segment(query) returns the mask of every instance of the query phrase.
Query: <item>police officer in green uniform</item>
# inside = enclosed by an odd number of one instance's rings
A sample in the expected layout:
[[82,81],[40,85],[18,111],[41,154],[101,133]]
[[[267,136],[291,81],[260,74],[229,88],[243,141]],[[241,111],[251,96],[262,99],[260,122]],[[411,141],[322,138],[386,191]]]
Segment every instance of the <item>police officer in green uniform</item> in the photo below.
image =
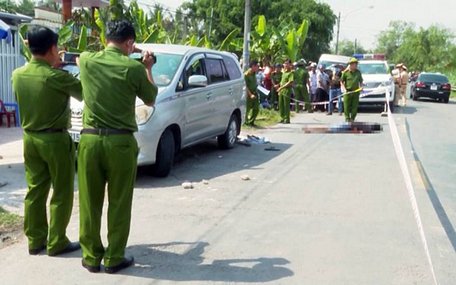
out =
[[253,126],[256,118],[259,112],[259,101],[257,87],[256,73],[258,72],[259,66],[257,60],[250,61],[249,69],[244,73],[244,77],[246,84],[247,94],[246,111],[245,124]]
[[281,119],[281,123],[290,124],[290,105],[292,90],[294,79],[294,72],[292,69],[292,63],[290,59],[287,59],[284,63],[284,72],[283,70],[280,86],[277,91],[278,91],[279,103],[279,112]]
[[[23,67],[17,69],[13,72],[12,81],[15,94],[19,106],[23,135],[25,175],[28,187],[27,193],[25,197],[24,230],[28,240],[29,254],[35,255],[47,248],[48,255],[53,256],[77,250],[81,247],[77,242],[70,242],[66,235],[66,229],[70,219],[73,205],[75,153],[75,147],[67,131],[70,126],[70,110],[69,105],[70,95],[81,101],[81,82],[68,73],[52,67],[60,63],[57,46],[58,35],[47,28],[37,26],[28,31],[28,41],[32,56],[31,61]],[[50,202],[50,219],[48,225],[46,205],[51,185],[54,189]]]
[[[153,82],[151,69],[154,63],[152,54],[145,51],[142,63],[127,57],[134,50],[135,32],[133,25],[127,20],[108,22],[106,32],[107,46],[103,51],[95,53],[83,52],[79,60],[81,80],[85,105],[83,112],[83,128],[78,153],[78,172],[80,211],[80,241],[83,255],[82,264],[89,272],[100,272],[100,262],[104,259],[105,273],[114,273],[135,263],[133,257],[125,257],[125,250],[129,234],[134,183],[136,178],[138,147],[133,133],[138,130],[135,118],[135,101],[137,96],[148,106],[153,106],[157,93],[157,88]],[[108,246],[104,249],[100,236],[101,219],[106,183],[108,199]]]
[[311,108],[309,95],[308,91],[309,81],[309,74],[306,68],[305,69],[306,62],[304,59],[300,59],[297,63],[297,67],[294,73],[294,81],[295,87],[294,87],[296,103],[295,101],[295,109],[298,114],[302,107],[299,102],[305,102],[305,108],[308,112],[312,112]]
[[359,98],[360,94],[360,89],[363,82],[362,73],[357,69],[358,61],[356,58],[351,58],[348,64],[350,65],[347,68],[342,74],[340,82],[341,82],[341,88],[345,94],[344,97],[344,110],[345,118],[346,122],[354,122],[358,111]]
[[282,64],[277,63],[274,70],[271,75],[272,87],[270,91],[270,97],[269,99],[275,110],[279,109],[278,108],[278,95],[277,90],[280,86],[281,79],[282,77]]

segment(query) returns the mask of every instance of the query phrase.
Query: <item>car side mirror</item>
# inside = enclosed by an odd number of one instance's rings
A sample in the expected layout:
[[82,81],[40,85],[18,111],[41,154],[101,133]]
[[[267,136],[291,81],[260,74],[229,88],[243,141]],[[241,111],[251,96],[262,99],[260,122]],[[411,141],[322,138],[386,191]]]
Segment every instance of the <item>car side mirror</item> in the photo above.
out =
[[191,87],[206,87],[208,84],[208,80],[206,76],[202,75],[193,75],[189,77],[188,81],[188,85]]

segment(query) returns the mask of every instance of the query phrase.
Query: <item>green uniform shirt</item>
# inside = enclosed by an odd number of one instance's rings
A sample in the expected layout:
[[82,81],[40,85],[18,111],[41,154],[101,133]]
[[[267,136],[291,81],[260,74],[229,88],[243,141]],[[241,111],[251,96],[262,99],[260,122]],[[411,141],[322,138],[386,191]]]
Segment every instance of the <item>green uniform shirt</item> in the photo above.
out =
[[[293,71],[289,71],[289,72],[286,71],[282,73],[282,76],[280,84],[282,86],[291,81],[292,83],[294,80],[294,73]],[[288,87],[281,90],[279,94],[282,95],[291,96],[292,89],[292,85],[289,85]]]
[[136,95],[147,104],[153,103],[156,97],[158,91],[157,87],[149,82],[145,69],[143,64],[130,58],[122,53],[121,50],[113,47],[107,47],[105,50],[94,53],[85,52],[80,55],[80,76],[83,89],[83,98],[85,104],[83,114],[83,128],[102,128],[119,129],[137,131],[137,126],[135,118],[135,107]]
[[343,82],[347,91],[353,91],[359,88],[361,85],[363,81],[362,75],[360,71],[358,70],[353,71],[347,70],[345,70],[342,74],[341,78],[341,82]]
[[296,86],[305,86],[307,83],[309,79],[309,74],[307,70],[303,68],[300,67],[296,69],[294,73],[294,81]]
[[67,129],[71,127],[70,118],[71,120],[70,104],[70,95],[81,101],[81,83],[77,79],[67,72],[53,68],[45,61],[33,58],[28,64],[15,70],[12,75],[12,83],[16,99],[18,103],[22,128],[29,131],[38,131],[48,129]]
[[249,69],[244,73],[244,77],[246,84],[246,86],[251,93],[256,94],[257,92],[257,85],[256,74],[250,69]]

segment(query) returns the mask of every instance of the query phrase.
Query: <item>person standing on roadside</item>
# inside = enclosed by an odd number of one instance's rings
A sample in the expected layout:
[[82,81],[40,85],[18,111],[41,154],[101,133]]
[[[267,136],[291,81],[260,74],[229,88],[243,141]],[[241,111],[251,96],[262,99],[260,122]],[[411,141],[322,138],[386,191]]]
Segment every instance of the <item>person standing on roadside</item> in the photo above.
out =
[[259,112],[259,94],[257,89],[258,85],[257,78],[256,76],[259,69],[258,61],[254,60],[250,62],[249,69],[244,73],[244,77],[246,84],[247,99],[246,106],[246,111],[245,124],[247,125],[254,126],[256,118]]
[[[134,264],[134,258],[124,256],[130,229],[133,191],[137,168],[138,146],[133,133],[137,131],[137,125],[135,119],[135,101],[138,96],[147,106],[153,106],[158,90],[154,83],[151,70],[154,64],[154,55],[144,51],[142,63],[127,57],[135,50],[134,45],[136,37],[133,25],[126,20],[107,22],[106,34],[107,46],[103,51],[94,53],[88,52],[82,53],[79,60],[81,81],[85,106],[83,112],[83,127],[78,152],[78,170],[80,213],[80,241],[83,255],[82,266],[90,272],[100,272],[100,262],[104,259],[105,273],[114,273]],[[107,236],[108,244],[105,249],[100,238],[101,219],[106,185],[108,198],[108,231]]]
[[320,64],[318,67],[317,74],[317,87],[316,94],[317,102],[321,104],[316,106],[317,110],[319,110],[322,112],[324,111],[324,107],[323,102],[327,101],[328,97],[328,91],[327,93],[329,82],[329,77],[326,73],[325,70],[326,66],[324,64]]
[[343,66],[339,65],[335,65],[334,67],[333,65],[333,70],[330,81],[329,100],[328,110],[327,115],[332,115],[333,110],[334,108],[334,104],[333,100],[337,97],[338,105],[338,110],[340,115],[342,114],[341,97],[340,98],[341,91],[340,78],[342,74],[342,72]]
[[[310,68],[309,74],[310,80],[310,92],[311,96],[310,100],[312,103],[316,103],[317,101],[316,92],[317,94],[317,76],[316,67],[317,67],[316,63],[311,63],[309,68]],[[316,109],[315,105],[313,105],[312,109]]]
[[281,119],[280,123],[289,124],[290,122],[290,104],[292,92],[292,88],[294,80],[294,73],[292,69],[292,63],[290,59],[287,59],[284,63],[284,71],[281,79],[280,86],[277,91],[279,99],[279,111]]
[[280,86],[280,84],[282,76],[282,65],[278,63],[276,65],[275,63],[275,68],[271,75],[272,86],[270,94],[270,100],[271,104],[275,110],[278,110],[278,97],[277,90]]
[[306,62],[304,59],[300,59],[297,63],[297,67],[294,74],[295,89],[295,97],[296,101],[295,105],[295,109],[297,113],[302,109],[301,102],[305,102],[305,107],[304,109],[310,113],[312,112],[310,102],[308,90],[309,82],[309,74],[306,68],[305,69]]
[[399,87],[399,96],[402,101],[402,106],[406,107],[407,99],[406,93],[407,91],[407,87],[409,79],[409,75],[407,71],[407,67],[402,63],[399,67],[398,85]]
[[354,122],[358,111],[359,98],[363,80],[361,72],[357,68],[358,64],[358,60],[352,57],[348,63],[349,64],[348,68],[343,71],[341,78],[341,88],[344,95],[344,106],[345,122]]
[[[57,47],[58,35],[48,28],[35,26],[28,33],[28,43],[32,56],[31,61],[26,65],[13,71],[12,82],[15,95],[19,108],[23,133],[25,175],[28,187],[27,193],[25,197],[24,216],[24,230],[28,240],[28,250],[30,255],[36,255],[46,249],[49,256],[54,256],[78,250],[81,246],[76,242],[70,242],[66,235],[66,229],[70,220],[73,204],[75,161],[75,146],[67,131],[70,126],[70,96],[82,101],[82,92],[81,83],[69,73],[53,68],[61,63]],[[50,219],[48,225],[46,205],[51,185],[54,190],[50,201]]]

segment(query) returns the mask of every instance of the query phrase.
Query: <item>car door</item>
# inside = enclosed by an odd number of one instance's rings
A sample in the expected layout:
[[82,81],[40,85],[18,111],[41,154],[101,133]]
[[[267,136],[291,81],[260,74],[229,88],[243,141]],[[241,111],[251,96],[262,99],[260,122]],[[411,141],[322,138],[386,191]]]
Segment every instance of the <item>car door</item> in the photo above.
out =
[[183,85],[183,96],[185,99],[185,109],[184,120],[185,124],[183,130],[183,145],[186,146],[197,142],[210,135],[212,122],[211,121],[211,117],[213,112],[211,109],[211,92],[207,86],[203,87],[193,87],[189,85],[188,81],[191,75],[202,75],[207,77],[204,62],[204,54],[200,53],[190,57],[185,67],[182,75]]
[[231,84],[223,59],[223,57],[217,54],[206,53],[205,64],[207,72],[209,84],[208,88],[209,88],[211,94],[211,98],[210,102],[213,115],[211,119],[212,123],[210,128],[212,135],[218,135],[224,132],[227,128],[231,113],[233,112],[233,101],[232,97],[233,93],[233,87]]

